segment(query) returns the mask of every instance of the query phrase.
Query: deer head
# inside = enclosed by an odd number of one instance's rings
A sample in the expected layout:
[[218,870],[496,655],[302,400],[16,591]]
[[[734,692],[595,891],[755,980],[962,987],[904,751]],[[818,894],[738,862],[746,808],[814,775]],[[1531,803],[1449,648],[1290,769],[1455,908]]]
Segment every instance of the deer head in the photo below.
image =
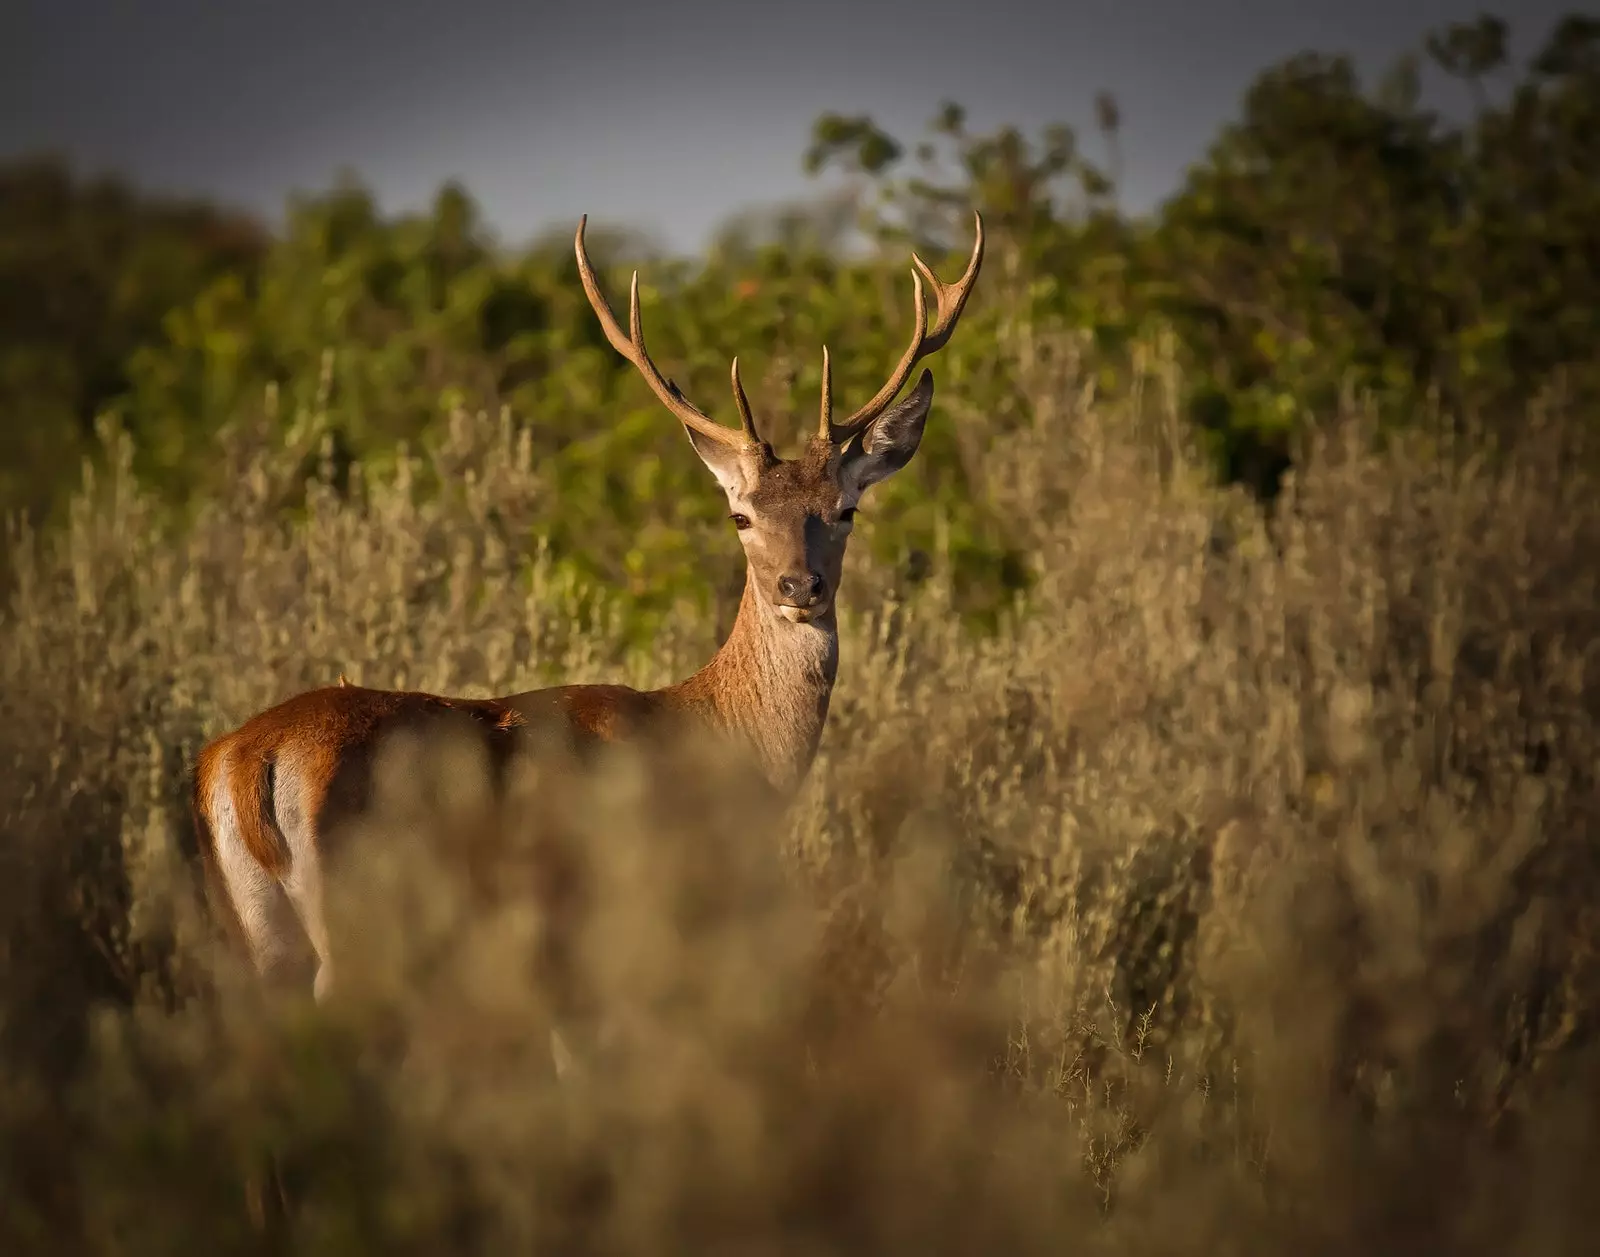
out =
[[[976,242],[965,272],[954,284],[946,285],[913,253],[914,328],[909,346],[879,393],[843,421],[833,420],[829,353],[824,346],[819,427],[798,459],[781,459],[759,433],[734,358],[731,373],[732,394],[741,421],[738,430],[719,423],[689,402],[648,356],[642,332],[636,271],[632,277],[628,332],[624,332],[602,292],[584,246],[585,217],[579,224],[575,246],[581,281],[610,344],[636,367],[660,400],[681,421],[694,448],[722,488],[746,554],[750,587],[779,617],[792,623],[831,622],[853,516],[865,491],[906,465],[918,448],[933,396],[933,378],[926,369],[905,399],[894,403],[918,362],[947,344],[978,276],[984,248],[982,219],[975,213]],[[937,306],[934,327],[928,329],[924,281],[933,292]]]

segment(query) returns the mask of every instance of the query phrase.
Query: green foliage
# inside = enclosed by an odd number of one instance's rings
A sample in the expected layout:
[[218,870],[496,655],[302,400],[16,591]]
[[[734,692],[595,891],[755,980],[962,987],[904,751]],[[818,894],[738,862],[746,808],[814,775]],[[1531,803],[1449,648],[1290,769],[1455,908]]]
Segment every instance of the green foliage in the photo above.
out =
[[235,276],[247,283],[268,244],[265,232],[248,218],[200,203],[146,196],[111,178],[76,181],[63,162],[34,157],[0,167],[0,508],[42,512],[59,500],[60,489],[75,478],[80,458],[94,448],[94,418],[128,389],[129,357],[162,339],[162,320],[221,276]]
[[[627,233],[593,228],[589,237],[615,301],[625,301],[628,269],[639,266],[646,333],[659,362],[700,404],[728,417],[727,363],[737,353],[759,411],[781,443],[795,441],[810,422],[822,343],[831,347],[841,402],[873,392],[904,343],[909,247],[939,266],[960,266],[975,207],[990,227],[990,259],[961,333],[935,366],[941,389],[978,399],[1004,432],[1021,396],[1004,349],[1029,328],[1078,333],[1099,390],[1114,396],[1136,377],[1133,345],[1175,337],[1189,417],[1227,474],[1269,495],[1300,442],[1348,397],[1367,395],[1389,426],[1448,411],[1495,431],[1552,388],[1579,400],[1600,394],[1600,183],[1600,26],[1573,15],[1522,68],[1507,63],[1508,26],[1490,17],[1439,32],[1369,89],[1346,57],[1304,54],[1266,70],[1243,96],[1240,113],[1157,213],[1134,217],[1118,207],[1120,106],[1108,95],[1096,100],[1099,159],[1066,126],[975,132],[959,102],[944,102],[920,142],[888,135],[869,116],[829,113],[818,119],[803,167],[844,180],[816,206],[740,216],[702,260],[662,258]],[[328,439],[336,462],[382,467],[404,450],[436,445],[454,414],[508,414],[528,435],[546,489],[523,543],[544,545],[557,565],[620,590],[640,608],[642,634],[675,596],[727,598],[708,584],[695,535],[717,510],[700,491],[704,475],[669,418],[603,339],[576,281],[567,231],[515,250],[492,239],[465,189],[444,187],[427,213],[387,217],[355,182],[291,205],[286,230],[272,240],[225,214],[135,198],[111,184],[73,185],[56,167],[20,166],[4,186],[0,384],[6,463],[0,505],[37,512],[60,498],[101,410],[112,410],[135,439],[135,465],[175,506],[228,490],[215,441],[230,422],[309,425],[295,440]],[[936,424],[914,470],[885,495],[898,525],[877,535],[881,558],[943,552],[955,562],[961,607],[991,622],[1018,589],[1020,565],[1002,513],[975,491],[970,444],[950,425]],[[1459,123],[1421,106],[1424,71],[1461,79],[1471,108]],[[864,258],[844,248],[854,227],[876,246]]]
[[[165,339],[132,355],[125,411],[139,433],[137,465],[171,493],[224,492],[210,445],[194,438],[219,416],[250,415],[270,384],[272,422],[296,421],[332,441],[338,456],[382,468],[402,445],[431,445],[449,415],[506,409],[513,417],[540,416],[528,435],[547,488],[542,511],[525,543],[546,543],[559,561],[636,599],[649,632],[652,600],[710,592],[696,532],[721,513],[704,492],[704,471],[648,389],[606,343],[580,287],[567,241],[508,256],[492,249],[464,195],[448,188],[429,215],[383,222],[365,192],[351,188],[296,207],[288,231],[268,253],[250,285],[228,274],[167,319]],[[800,399],[818,396],[821,344],[835,346],[835,384],[843,398],[872,393],[908,338],[909,292],[875,264],[848,264],[822,252],[765,246],[702,269],[663,259],[647,266],[641,284],[641,308],[652,352],[689,394],[714,411],[731,412],[727,363],[740,355],[752,400],[774,441],[792,448],[816,422]],[[953,451],[934,441],[921,482],[895,492],[921,504],[922,517],[887,544],[928,547],[935,529],[953,525],[953,551],[981,578],[1005,557],[1003,545],[985,536]],[[948,379],[958,380],[993,342],[993,308],[971,313],[974,350],[959,346],[946,355]],[[595,230],[589,240],[615,302],[626,302],[626,273],[605,261],[620,251],[621,237]]]
[[[1514,416],[1523,400],[1565,375],[1568,386],[1592,395],[1597,383],[1590,346],[1600,332],[1600,202],[1592,176],[1600,131],[1600,79],[1578,54],[1592,38],[1580,24],[1567,23],[1500,104],[1479,91],[1472,119],[1460,128],[1419,107],[1405,67],[1375,96],[1362,92],[1348,59],[1299,57],[1261,77],[1246,98],[1243,118],[1229,129],[1164,213],[1156,239],[1157,271],[1169,287],[1162,302],[1203,376],[1197,399],[1209,423],[1222,430],[1295,431],[1349,388],[1372,392],[1391,420],[1404,421],[1430,395],[1493,426]],[[1474,84],[1503,63],[1504,28],[1489,19],[1429,41],[1439,65]]]
[[[1165,324],[1183,345],[1192,417],[1209,433],[1224,464],[1264,490],[1301,436],[1351,391],[1371,395],[1391,422],[1408,422],[1433,400],[1489,424],[1514,420],[1524,399],[1554,384],[1593,397],[1600,382],[1591,348],[1600,334],[1600,165],[1600,26],[1575,15],[1561,23],[1500,100],[1491,99],[1483,81],[1505,67],[1507,27],[1492,17],[1451,28],[1426,41],[1433,62],[1471,87],[1472,113],[1458,125],[1420,106],[1418,59],[1405,57],[1373,91],[1363,88],[1348,57],[1303,54],[1265,71],[1245,94],[1242,109],[1174,196],[1146,221],[1130,220],[1112,211],[1113,177],[1085,161],[1066,128],[1050,128],[1032,145],[1012,127],[988,136],[968,135],[960,107],[948,104],[934,121],[918,159],[937,167],[940,146],[954,149],[946,180],[895,173],[906,146],[860,119],[819,123],[809,163],[832,158],[875,177],[879,206],[912,239],[947,238],[955,209],[983,208],[996,223],[1002,271],[1021,280],[1005,296],[1093,331],[1103,349]],[[1115,102],[1103,97],[1096,110],[1115,172],[1119,115]],[[1078,195],[1064,203],[1059,183],[1069,176]]]

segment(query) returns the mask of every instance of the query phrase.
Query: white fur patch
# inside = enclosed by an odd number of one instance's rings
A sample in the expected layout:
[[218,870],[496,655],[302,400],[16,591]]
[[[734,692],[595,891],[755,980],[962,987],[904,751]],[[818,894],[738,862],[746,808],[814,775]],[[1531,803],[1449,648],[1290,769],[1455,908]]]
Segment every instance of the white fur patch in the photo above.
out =
[[230,755],[225,757],[212,778],[208,808],[219,870],[229,900],[243,930],[258,972],[265,972],[294,953],[293,914],[276,879],[255,860],[243,838],[240,821],[230,787],[238,766]]

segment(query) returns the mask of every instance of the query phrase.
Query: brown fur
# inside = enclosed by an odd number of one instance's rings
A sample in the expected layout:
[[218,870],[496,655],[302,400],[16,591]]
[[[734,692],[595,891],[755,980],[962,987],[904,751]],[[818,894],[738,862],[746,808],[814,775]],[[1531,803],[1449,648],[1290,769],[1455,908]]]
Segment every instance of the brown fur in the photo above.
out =
[[232,732],[214,740],[201,751],[195,769],[192,801],[202,853],[214,864],[217,850],[207,805],[224,764],[234,763],[231,799],[248,852],[269,874],[280,878],[287,870],[287,854],[280,840],[267,795],[268,776],[273,764],[292,746],[319,784],[310,809],[322,820],[331,800],[343,804],[342,810],[357,810],[363,799],[349,797],[334,799],[336,783],[355,765],[368,769],[378,735],[454,712],[467,716],[488,733],[506,733],[527,723],[518,712],[494,701],[447,698],[418,692],[382,691],[353,686],[341,678],[340,685],[302,693],[262,712]]
[[579,740],[609,742],[638,734],[665,714],[669,707],[657,695],[614,684],[561,685],[496,700],[516,711],[527,721],[536,724],[553,719],[560,722]]

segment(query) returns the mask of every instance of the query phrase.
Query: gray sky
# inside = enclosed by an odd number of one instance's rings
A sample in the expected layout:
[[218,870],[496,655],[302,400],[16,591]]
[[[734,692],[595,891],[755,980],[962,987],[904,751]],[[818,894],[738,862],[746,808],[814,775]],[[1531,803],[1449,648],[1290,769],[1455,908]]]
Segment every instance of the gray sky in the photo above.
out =
[[[210,193],[276,217],[289,191],[326,188],[341,168],[354,169],[391,210],[422,205],[445,178],[461,179],[502,234],[514,240],[587,213],[651,229],[673,247],[693,248],[731,211],[818,190],[799,170],[811,123],[822,111],[867,112],[900,139],[915,139],[944,97],[966,104],[973,127],[1072,122],[1095,153],[1090,111],[1096,91],[1111,90],[1122,107],[1126,203],[1142,209],[1165,195],[1230,115],[1255,72],[1297,50],[1348,51],[1374,71],[1439,24],[1470,17],[1485,6],[1472,0],[788,0],[764,8],[760,0],[448,0],[11,0],[0,6],[0,158],[48,147],[65,150],[90,169],[117,168],[154,187]],[[1561,13],[1593,4],[1523,0],[1511,7],[1515,53],[1526,55]]]

